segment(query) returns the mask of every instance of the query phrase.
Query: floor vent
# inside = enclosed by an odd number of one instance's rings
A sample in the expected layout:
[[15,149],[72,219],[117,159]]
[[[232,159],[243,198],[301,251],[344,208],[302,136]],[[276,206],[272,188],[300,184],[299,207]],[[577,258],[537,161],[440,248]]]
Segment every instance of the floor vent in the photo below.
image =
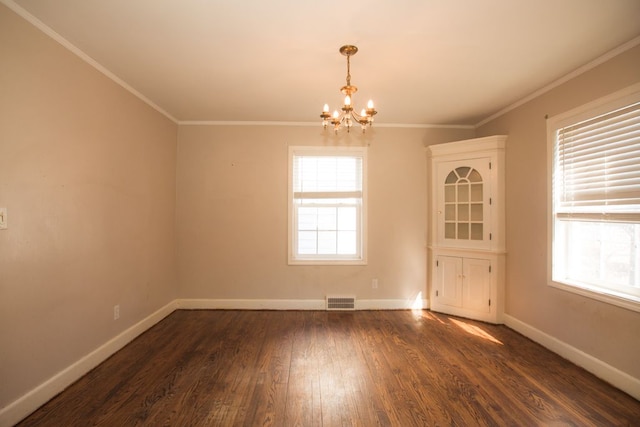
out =
[[355,311],[355,297],[348,297],[326,296],[326,309],[329,311]]

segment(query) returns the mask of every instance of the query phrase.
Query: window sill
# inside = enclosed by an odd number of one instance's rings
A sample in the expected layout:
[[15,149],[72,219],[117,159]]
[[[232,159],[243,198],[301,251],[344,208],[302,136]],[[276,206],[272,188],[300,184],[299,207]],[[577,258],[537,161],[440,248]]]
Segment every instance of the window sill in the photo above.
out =
[[367,260],[335,260],[319,259],[315,260],[307,259],[288,259],[288,265],[301,265],[299,266],[308,265],[313,265],[322,266],[320,265],[329,266],[352,266],[357,265],[361,266],[363,265],[367,265]]
[[568,283],[554,281],[550,281],[549,284],[552,287],[580,295],[603,302],[623,308],[633,311],[640,312],[640,298],[630,295],[626,295],[613,291],[595,287],[596,286],[588,288],[583,285],[579,285]]

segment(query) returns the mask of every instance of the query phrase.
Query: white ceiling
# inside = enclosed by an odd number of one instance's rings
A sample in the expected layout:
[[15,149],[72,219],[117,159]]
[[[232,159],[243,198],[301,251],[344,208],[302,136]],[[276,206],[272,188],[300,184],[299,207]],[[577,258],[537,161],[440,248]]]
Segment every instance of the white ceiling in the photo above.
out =
[[317,122],[324,102],[336,109],[341,100],[339,88],[345,84],[346,59],[337,51],[342,44],[355,44],[360,50],[351,60],[352,83],[360,88],[353,101],[358,110],[372,97],[379,112],[375,121],[384,124],[452,124],[473,125],[640,35],[640,0],[624,0],[292,0],[0,0],[19,12],[29,13],[177,121],[262,121]]

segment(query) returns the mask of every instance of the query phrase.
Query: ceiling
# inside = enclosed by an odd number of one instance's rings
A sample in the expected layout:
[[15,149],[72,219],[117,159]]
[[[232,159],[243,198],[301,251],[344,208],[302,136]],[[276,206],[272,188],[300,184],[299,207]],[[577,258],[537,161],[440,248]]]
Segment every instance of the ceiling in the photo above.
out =
[[640,0],[367,0],[325,0],[321,1],[283,0],[0,0],[26,17],[33,16],[109,72],[176,121],[317,122],[324,102],[335,109],[342,100],[339,90],[346,82],[346,58],[337,51],[343,44],[355,44],[360,50],[351,60],[352,83],[360,88],[353,101],[358,111],[371,97],[379,111],[375,122],[390,125],[473,125],[640,35]]

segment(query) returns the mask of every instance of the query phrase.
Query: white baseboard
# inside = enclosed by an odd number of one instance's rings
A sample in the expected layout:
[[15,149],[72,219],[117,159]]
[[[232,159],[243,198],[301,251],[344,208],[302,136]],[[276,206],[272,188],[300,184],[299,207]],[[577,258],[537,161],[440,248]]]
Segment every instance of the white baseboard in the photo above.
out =
[[[181,299],[177,301],[177,308],[184,309],[218,309],[263,310],[325,310],[326,304],[325,299],[284,299],[280,300],[266,299]],[[394,300],[374,299],[362,300],[356,299],[356,310],[382,310],[405,309],[420,309],[428,307],[428,300]]]
[[363,299],[364,300],[356,300],[356,308],[359,310],[394,310],[425,309],[429,307],[429,303],[428,300],[422,299],[410,300],[398,299],[391,300],[389,299],[371,299],[367,300]]
[[636,399],[640,400],[640,379],[633,377],[606,363],[586,353],[515,318],[505,314],[504,317],[505,325],[509,327],[586,370],[632,396]]
[[124,331],[44,382],[24,395],[0,410],[0,427],[9,427],[20,421],[80,378],[148,329],[173,312],[176,308],[176,301],[173,301]]
[[325,300],[307,299],[300,300],[294,299],[193,299],[179,299],[176,306],[180,309],[217,309],[240,310],[323,310],[325,307]]

